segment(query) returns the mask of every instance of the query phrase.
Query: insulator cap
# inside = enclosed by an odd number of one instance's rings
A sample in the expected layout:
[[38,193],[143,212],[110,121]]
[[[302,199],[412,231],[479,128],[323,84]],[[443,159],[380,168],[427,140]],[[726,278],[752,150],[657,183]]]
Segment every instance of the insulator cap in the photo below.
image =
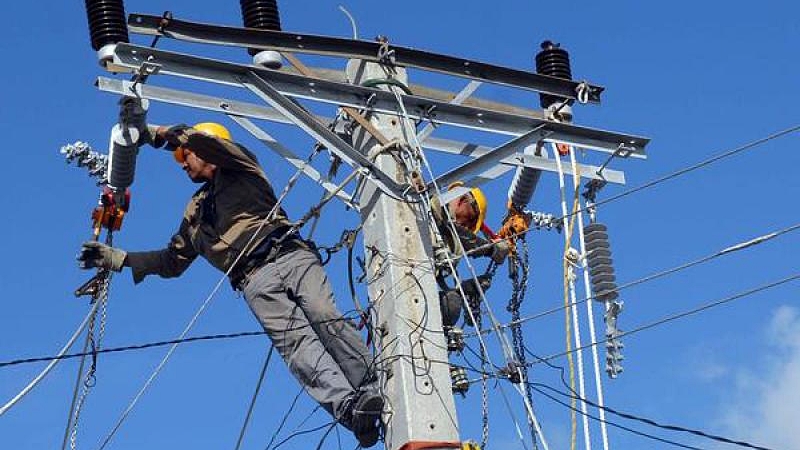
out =
[[[241,9],[244,27],[276,31],[281,31],[280,16],[276,0],[240,0]],[[258,54],[262,49],[249,48],[248,51],[251,56]]]
[[[565,50],[559,47],[561,45],[548,40],[541,43],[542,50],[535,56],[536,68],[536,73],[564,79],[572,80],[569,53]],[[545,94],[540,94],[540,105],[545,109],[558,102],[564,101],[563,98]]]
[[129,42],[129,39],[123,0],[85,0],[85,4],[92,48],[97,51],[107,45],[122,42]]

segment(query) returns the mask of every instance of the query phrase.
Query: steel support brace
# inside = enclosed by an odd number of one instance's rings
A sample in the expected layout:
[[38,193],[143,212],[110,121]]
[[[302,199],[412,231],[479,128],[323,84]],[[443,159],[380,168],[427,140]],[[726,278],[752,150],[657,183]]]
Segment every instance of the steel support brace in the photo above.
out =
[[[162,26],[163,17],[138,14],[130,14],[128,22],[130,32],[151,35],[157,35],[194,42],[291,52],[308,53],[347,58],[355,58],[376,62],[383,62],[379,55],[385,47],[383,43],[333,37],[212,25],[171,19],[167,28]],[[390,45],[392,64],[423,69],[476,80],[542,92],[577,101],[579,82],[451,56],[399,46]],[[587,84],[589,102],[599,103],[603,87]]]
[[[96,85],[102,91],[123,95],[135,94],[146,99],[222,113],[231,116],[235,121],[237,116],[266,120],[293,125],[292,121],[273,108],[255,104],[155,86],[151,84],[138,84],[134,87],[132,82],[104,77],[98,77]],[[529,167],[556,173],[555,161],[546,158],[516,153],[499,161],[500,165],[487,170],[471,179],[470,186],[477,186],[500,176],[517,166]],[[433,137],[429,137],[423,141],[423,147],[437,151],[475,158],[491,152],[493,148],[474,144]],[[625,177],[623,172],[606,168],[602,172],[602,176],[598,175],[599,167],[591,165],[581,165],[581,176],[590,179],[601,179],[610,183],[625,184]],[[282,150],[267,144],[274,151],[288,160],[290,164],[298,168],[302,159],[288,149],[278,144]],[[311,166],[304,171],[312,180],[317,181],[322,178]],[[316,120],[327,124],[331,119],[315,115]],[[566,173],[571,174],[571,167],[565,167]],[[630,157],[641,158],[645,156],[635,154]],[[256,135],[259,140],[265,141]]]
[[369,171],[369,177],[382,191],[395,197],[403,197],[405,189],[387,176],[362,154],[345,142],[337,135],[317,120],[309,113],[296,103],[283,95],[255,72],[250,72],[247,77],[240,78],[240,83],[249,89],[264,100],[299,127],[316,139],[348,164],[356,168],[361,167]]
[[[249,77],[251,73],[270,83],[279,92],[284,95],[358,108],[369,108],[372,112],[399,115],[396,98],[392,93],[382,90],[329,81],[260,68],[120,43],[115,47],[114,64],[120,69],[136,70],[144,63],[159,65],[159,74],[166,74],[240,87],[242,77]],[[640,137],[506,113],[447,103],[412,95],[401,95],[411,118],[415,120],[429,120],[442,124],[518,136],[544,124],[549,132],[549,140],[610,153],[617,151],[621,144],[629,148],[632,154],[644,154],[644,148],[650,139]]]
[[360,209],[349,194],[339,189],[339,186],[327,180],[313,167],[281,144],[270,135],[255,125],[253,122],[246,118],[230,114],[229,117],[236,122],[260,141],[296,168],[301,171],[312,180],[321,185],[328,193],[336,196],[347,205],[356,210]]
[[543,129],[543,125],[498,147],[489,152],[470,161],[438,177],[435,181],[439,187],[445,187],[456,181],[463,180],[490,167],[495,165],[502,159],[514,154],[518,149],[522,149],[529,144],[539,141],[545,138],[549,132]]

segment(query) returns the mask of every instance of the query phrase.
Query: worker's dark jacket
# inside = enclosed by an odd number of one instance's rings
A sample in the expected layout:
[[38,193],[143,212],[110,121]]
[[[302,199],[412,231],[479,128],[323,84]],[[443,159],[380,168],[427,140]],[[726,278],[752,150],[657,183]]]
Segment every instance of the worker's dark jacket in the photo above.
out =
[[[495,249],[491,242],[480,237],[471,230],[453,221],[457,236],[465,250],[471,257],[491,256]],[[434,218],[438,229],[449,249],[456,255],[460,255],[460,249],[456,244],[454,237],[453,231],[448,222],[446,212],[437,195],[431,199],[431,205]]]
[[[176,277],[183,273],[197,256],[201,255],[219,270],[226,272],[276,204],[276,196],[255,156],[242,146],[225,140],[210,136],[186,127],[177,133],[179,141],[205,161],[217,166],[213,180],[205,184],[193,195],[186,208],[178,230],[172,237],[166,248],[154,251],[128,253],[127,263],[132,269],[135,283],[141,282],[146,275],[157,274],[163,277]],[[279,208],[272,220],[263,226],[258,235],[248,247],[248,252],[256,248],[273,230],[289,225],[285,212]],[[246,259],[246,253],[229,275],[232,280],[240,278]]]

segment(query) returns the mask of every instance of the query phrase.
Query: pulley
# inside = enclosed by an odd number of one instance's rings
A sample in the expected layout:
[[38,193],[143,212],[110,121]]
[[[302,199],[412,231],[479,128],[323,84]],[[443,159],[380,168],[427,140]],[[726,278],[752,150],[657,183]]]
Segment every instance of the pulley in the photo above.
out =
[[450,373],[452,384],[452,388],[453,392],[465,396],[469,389],[469,381],[465,369],[450,365]]
[[463,329],[452,326],[445,326],[444,331],[447,341],[447,347],[449,352],[456,352],[461,353],[464,349],[466,344],[465,342]]

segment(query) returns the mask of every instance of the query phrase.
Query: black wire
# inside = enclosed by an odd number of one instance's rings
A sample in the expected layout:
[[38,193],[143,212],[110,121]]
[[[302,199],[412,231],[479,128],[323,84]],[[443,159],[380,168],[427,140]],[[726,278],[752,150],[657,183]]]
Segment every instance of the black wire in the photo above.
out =
[[[621,332],[613,337],[616,339],[628,336],[679,319],[704,311],[759,292],[800,279],[800,272],[788,277],[737,293],[683,312],[678,313],[638,327],[628,331]],[[539,361],[529,363],[530,366],[542,362],[547,361],[595,346],[607,342],[609,339],[602,339],[595,342],[578,347],[571,350],[548,356]]]
[[607,406],[601,406],[590,400],[580,397],[579,395],[566,393],[547,385],[540,383],[530,383],[536,386],[544,388],[563,396],[569,397],[583,402],[593,407],[598,408],[610,413],[626,419],[638,421],[655,427],[672,431],[676,431],[688,433],[716,441],[748,448],[759,450],[773,450],[767,447],[760,446],[743,441],[736,440],[698,430],[674,425],[662,424],[651,419],[620,411]]
[[[160,341],[116,347],[103,348],[96,350],[96,354],[109,353],[115,353],[153,348],[183,343],[203,341],[224,340],[237,338],[267,335],[267,331],[250,331],[233,333],[215,334]],[[26,358],[11,360],[0,363],[1,368],[23,364],[69,359],[93,355],[92,351],[81,352],[61,355]],[[341,318],[328,320],[287,329],[287,331],[291,331],[298,330],[316,325],[350,320],[353,319],[345,314]]]
[[529,382],[528,385],[532,388],[536,386],[544,388],[566,397],[575,399],[597,408],[626,419],[638,421],[655,427],[672,431],[684,432],[721,442],[759,450],[773,450],[768,448],[759,446],[742,441],[738,441],[728,438],[699,430],[673,425],[661,424],[651,419],[620,411],[607,406],[602,406],[594,402],[579,395],[575,390],[570,387],[565,378],[565,368],[562,366],[557,366],[535,354],[526,346],[525,351],[532,356],[554,369],[559,371],[562,385],[570,392],[564,392],[546,384]]
[[[718,161],[765,143],[772,140],[795,132],[800,130],[800,125],[795,125],[774,133],[763,138],[758,139],[710,157],[700,162],[655,179],[600,201],[595,202],[592,207],[603,205],[651,187],[706,166]],[[587,211],[589,207],[584,207],[576,210],[569,214],[555,219],[557,221],[561,221],[566,218]],[[480,246],[465,253],[468,255],[480,250],[487,246]],[[510,236],[515,237],[527,233],[527,229],[526,231]]]
[[605,423],[609,425],[637,435],[643,437],[679,447],[694,450],[706,450],[702,448],[684,444],[664,438],[653,435],[622,425],[607,420],[603,420],[593,415],[584,412],[562,401],[535,386],[531,386],[533,390],[543,395],[553,401],[580,414],[599,422]]

